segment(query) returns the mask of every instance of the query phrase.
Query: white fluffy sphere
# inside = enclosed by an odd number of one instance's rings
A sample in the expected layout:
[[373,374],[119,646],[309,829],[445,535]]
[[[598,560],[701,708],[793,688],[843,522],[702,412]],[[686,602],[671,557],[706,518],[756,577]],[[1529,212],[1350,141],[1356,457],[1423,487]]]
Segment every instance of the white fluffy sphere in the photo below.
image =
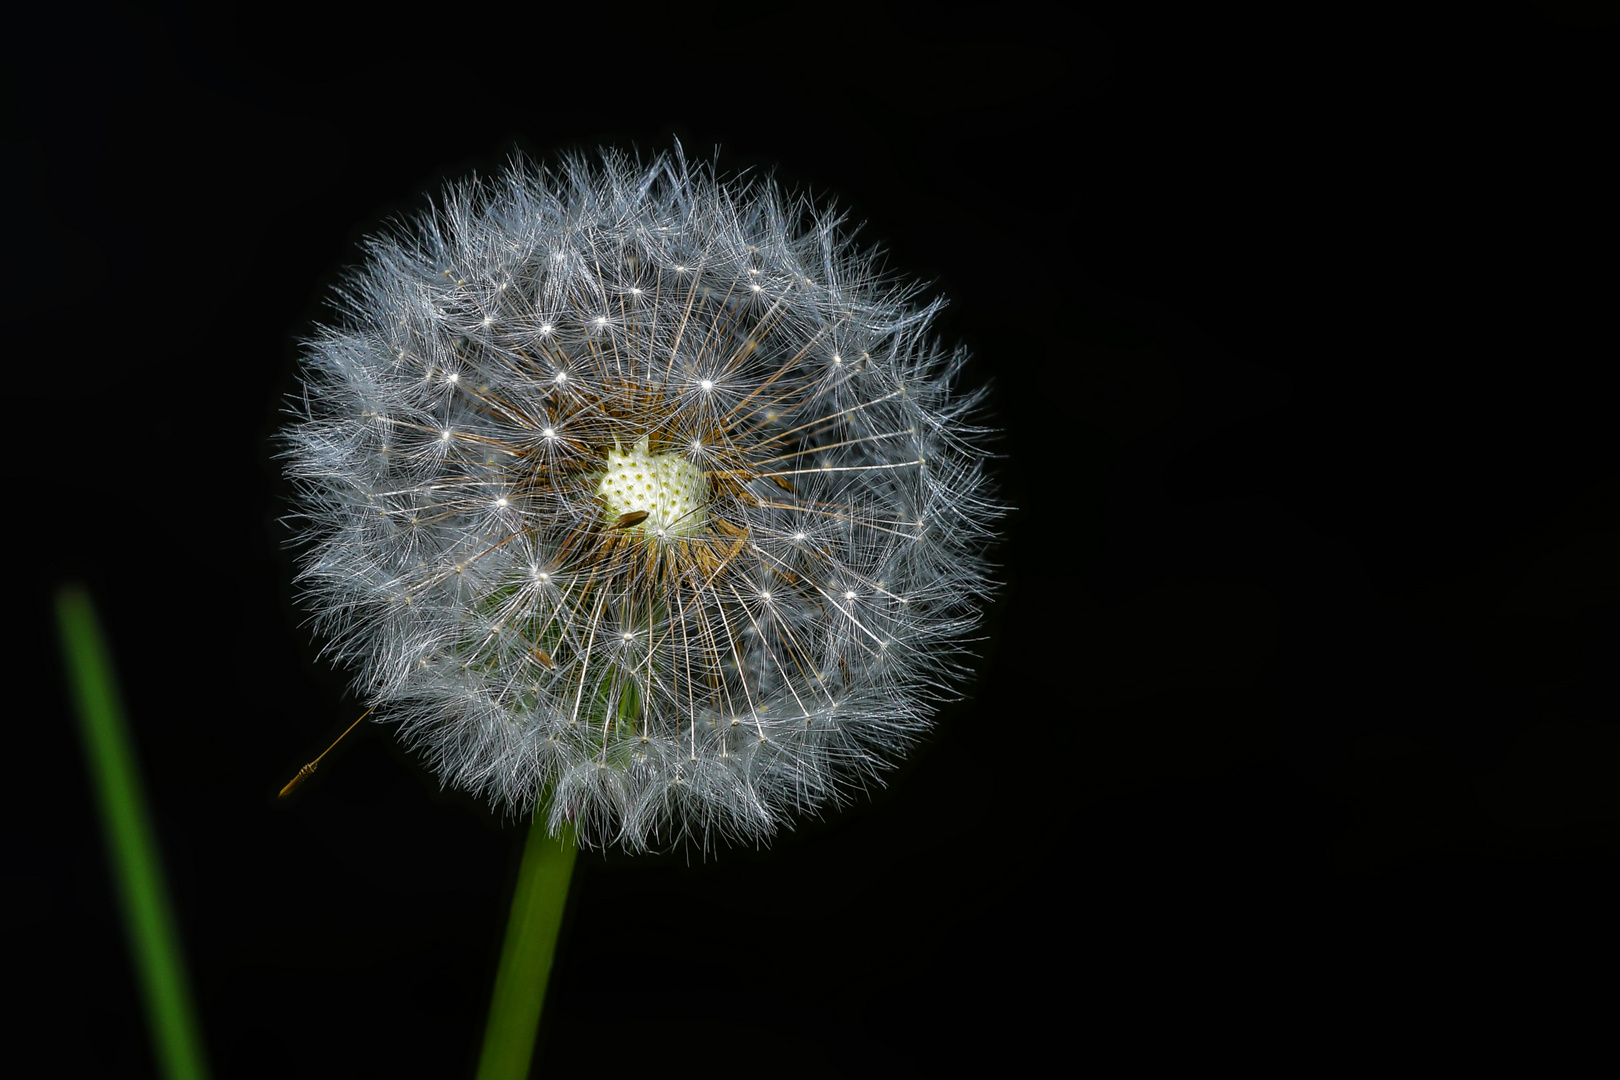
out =
[[492,183],[453,186],[430,213],[366,244],[368,257],[339,291],[339,319],[308,343],[294,422],[282,435],[304,553],[300,583],[335,658],[355,668],[361,693],[427,755],[443,780],[524,812],[545,796],[552,832],[572,819],[584,845],[759,839],[871,778],[924,731],[938,702],[956,694],[965,646],[990,587],[984,552],[1000,512],[988,496],[977,393],[953,388],[965,354],[940,350],[927,333],[939,303],[915,306],[915,288],[881,277],[830,216],[760,180],[728,183],[686,161],[678,149],[648,165],[610,152],[545,172],[519,162]]

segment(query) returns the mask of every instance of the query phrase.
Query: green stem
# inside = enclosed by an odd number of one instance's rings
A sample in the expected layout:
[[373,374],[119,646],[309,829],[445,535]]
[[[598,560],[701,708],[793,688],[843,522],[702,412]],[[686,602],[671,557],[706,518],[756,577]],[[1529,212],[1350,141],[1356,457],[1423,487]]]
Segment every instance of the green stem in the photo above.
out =
[[97,799],[109,860],[159,1073],[173,1080],[203,1080],[208,1072],[191,994],[182,964],[179,937],[165,887],[158,845],[150,821],[135,755],[122,710],[111,660],[90,600],[81,588],[67,587],[57,593],[56,610],[60,638],[93,790]]
[[522,1080],[528,1076],[540,1017],[567,897],[577,847],[570,827],[558,841],[550,837],[543,826],[543,800],[528,831],[499,964],[476,1080]]

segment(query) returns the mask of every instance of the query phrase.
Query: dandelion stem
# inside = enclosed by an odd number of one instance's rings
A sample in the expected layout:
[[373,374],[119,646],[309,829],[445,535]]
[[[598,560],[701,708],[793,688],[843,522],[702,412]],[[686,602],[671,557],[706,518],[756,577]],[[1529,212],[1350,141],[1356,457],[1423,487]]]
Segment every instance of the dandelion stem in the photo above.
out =
[[159,1073],[172,1080],[205,1079],[208,1071],[190,991],[181,958],[180,942],[164,882],[159,851],[147,810],[138,765],[120,703],[111,660],[88,596],[82,589],[67,586],[56,596],[56,613],[67,674],[80,723],[81,738],[101,818],[110,864]]
[[575,860],[576,842],[570,825],[559,840],[549,837],[543,823],[544,803],[542,799],[526,838],[496,978],[477,1076],[478,1080],[522,1080],[530,1075],[530,1064]]

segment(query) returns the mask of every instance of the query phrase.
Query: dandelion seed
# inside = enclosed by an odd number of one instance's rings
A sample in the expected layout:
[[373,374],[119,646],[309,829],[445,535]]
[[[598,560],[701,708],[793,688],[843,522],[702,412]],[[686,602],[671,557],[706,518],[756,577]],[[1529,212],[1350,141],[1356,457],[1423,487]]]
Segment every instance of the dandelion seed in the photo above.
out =
[[[370,260],[351,274],[337,325],[321,329],[307,347],[295,420],[281,436],[305,545],[299,582],[336,659],[352,668],[366,700],[424,754],[443,781],[524,813],[549,791],[548,829],[573,821],[584,846],[763,840],[801,815],[843,800],[901,755],[927,728],[938,702],[959,692],[967,644],[991,585],[984,554],[1000,515],[985,477],[980,391],[956,389],[966,353],[941,349],[927,332],[941,301],[917,306],[917,288],[878,274],[876,254],[855,249],[838,217],[785,195],[768,179],[726,182],[676,149],[646,165],[612,152],[545,172],[519,162],[492,181],[453,186],[435,212],[370,245]],[[397,358],[454,357],[451,394]],[[908,528],[925,513],[951,527]]]

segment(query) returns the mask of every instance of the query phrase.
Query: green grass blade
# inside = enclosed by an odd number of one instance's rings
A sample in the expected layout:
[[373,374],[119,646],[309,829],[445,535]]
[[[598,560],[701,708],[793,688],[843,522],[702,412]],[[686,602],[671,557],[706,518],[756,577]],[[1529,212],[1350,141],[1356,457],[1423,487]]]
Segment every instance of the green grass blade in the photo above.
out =
[[571,830],[566,831],[560,841],[549,837],[540,818],[544,810],[537,807],[537,819],[529,826],[496,978],[476,1080],[523,1080],[528,1077],[542,1008],[568,894],[577,847]]
[[110,657],[89,598],[82,589],[68,587],[57,593],[56,610],[61,643],[91,780],[98,804],[110,863],[150,1035],[160,1074],[173,1080],[200,1080],[209,1074],[181,955],[179,939],[164,883],[159,852],[148,815],[138,767],[122,710]]

